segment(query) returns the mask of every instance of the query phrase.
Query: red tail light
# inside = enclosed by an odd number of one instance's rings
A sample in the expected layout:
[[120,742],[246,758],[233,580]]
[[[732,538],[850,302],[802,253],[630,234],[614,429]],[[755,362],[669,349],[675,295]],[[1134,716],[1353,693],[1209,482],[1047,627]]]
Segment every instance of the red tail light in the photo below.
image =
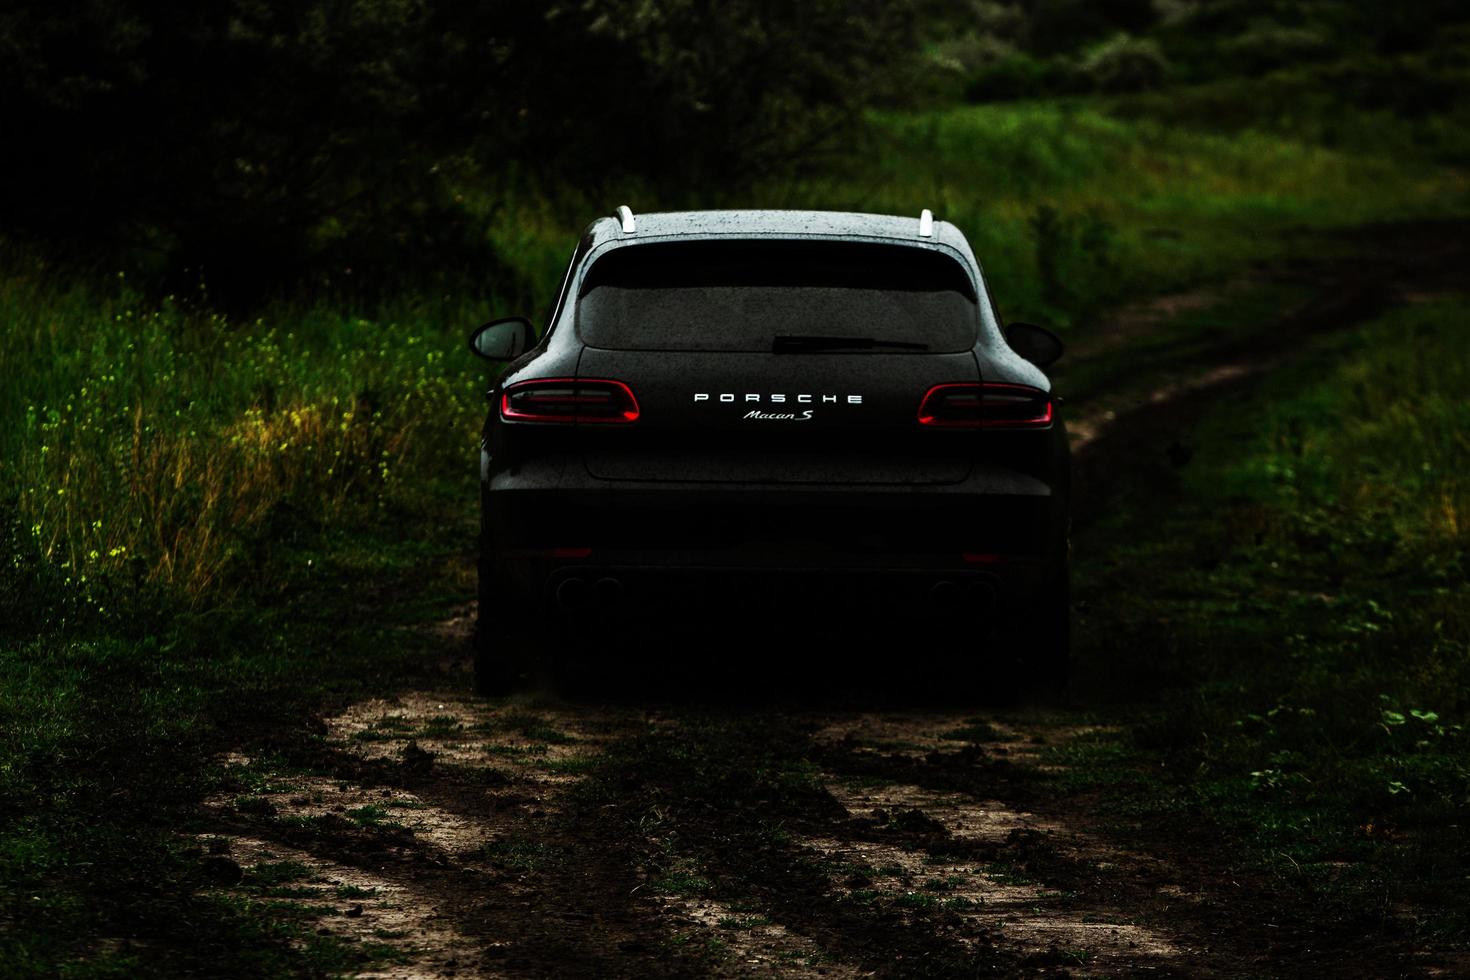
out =
[[925,426],[985,428],[1023,428],[1044,429],[1052,425],[1053,407],[1049,393],[1028,386],[999,383],[950,383],[932,386],[922,399],[918,412],[918,422]]
[[636,398],[627,384],[616,380],[557,378],[532,380],[511,384],[502,393],[500,417],[508,421],[554,423],[601,423],[624,424],[636,421],[641,413]]

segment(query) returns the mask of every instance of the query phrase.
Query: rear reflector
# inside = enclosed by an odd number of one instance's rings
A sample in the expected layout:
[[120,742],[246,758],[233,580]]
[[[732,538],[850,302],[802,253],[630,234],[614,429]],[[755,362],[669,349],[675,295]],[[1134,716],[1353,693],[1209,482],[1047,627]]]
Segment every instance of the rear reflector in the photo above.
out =
[[1028,386],[999,383],[951,383],[932,386],[922,399],[917,416],[921,425],[941,427],[992,428],[1024,428],[1043,429],[1051,426],[1053,415],[1052,401],[1048,393]]
[[518,422],[564,423],[603,423],[624,424],[636,421],[640,413],[637,401],[629,386],[622,382],[608,379],[583,379],[558,378],[530,380],[509,385],[502,394],[500,416],[503,420]]

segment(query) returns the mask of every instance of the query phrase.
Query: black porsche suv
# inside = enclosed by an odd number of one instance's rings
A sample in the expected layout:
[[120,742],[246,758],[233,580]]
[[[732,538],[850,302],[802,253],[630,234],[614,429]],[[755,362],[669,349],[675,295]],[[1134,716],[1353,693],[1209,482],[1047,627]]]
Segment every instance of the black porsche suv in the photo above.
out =
[[841,622],[866,635],[908,638],[916,651],[943,637],[942,651],[1014,682],[1016,672],[1053,689],[1065,683],[1068,661],[1068,446],[1045,368],[1062,353],[1056,337],[1031,324],[1002,325],[968,242],[953,225],[932,218],[801,211],[715,211],[634,215],[625,207],[589,225],[572,256],[542,335],[521,316],[487,322],[470,337],[475,354],[507,363],[494,385],[481,445],[481,541],[475,685],[486,694],[508,690],[533,657],[634,657],[650,648],[646,637],[717,637],[757,624]]

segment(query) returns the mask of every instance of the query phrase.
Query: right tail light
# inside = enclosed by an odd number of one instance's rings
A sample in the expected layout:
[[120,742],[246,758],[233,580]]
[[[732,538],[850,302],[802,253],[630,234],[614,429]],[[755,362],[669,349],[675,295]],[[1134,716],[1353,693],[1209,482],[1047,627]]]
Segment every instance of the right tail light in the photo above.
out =
[[1053,402],[1049,393],[1029,386],[1003,383],[946,383],[931,387],[921,401],[917,418],[921,425],[939,427],[1045,429],[1051,426],[1053,418]]

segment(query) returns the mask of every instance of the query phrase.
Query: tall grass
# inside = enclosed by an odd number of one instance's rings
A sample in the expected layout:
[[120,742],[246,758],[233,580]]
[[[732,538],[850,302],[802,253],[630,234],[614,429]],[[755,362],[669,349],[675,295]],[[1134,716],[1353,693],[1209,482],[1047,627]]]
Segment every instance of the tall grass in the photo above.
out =
[[0,320],[8,326],[0,346],[7,369],[0,391],[8,423],[0,433],[0,481],[22,527],[43,560],[65,571],[63,583],[84,588],[111,575],[162,586],[194,603],[226,596],[241,587],[272,545],[295,531],[368,518],[396,502],[410,508],[426,483],[457,471],[470,474],[483,369],[463,352],[463,331],[478,315],[467,302],[409,306],[371,318],[339,314],[326,305],[278,309],[243,324],[176,299],[148,305],[124,288],[107,293],[12,278],[0,282]]

